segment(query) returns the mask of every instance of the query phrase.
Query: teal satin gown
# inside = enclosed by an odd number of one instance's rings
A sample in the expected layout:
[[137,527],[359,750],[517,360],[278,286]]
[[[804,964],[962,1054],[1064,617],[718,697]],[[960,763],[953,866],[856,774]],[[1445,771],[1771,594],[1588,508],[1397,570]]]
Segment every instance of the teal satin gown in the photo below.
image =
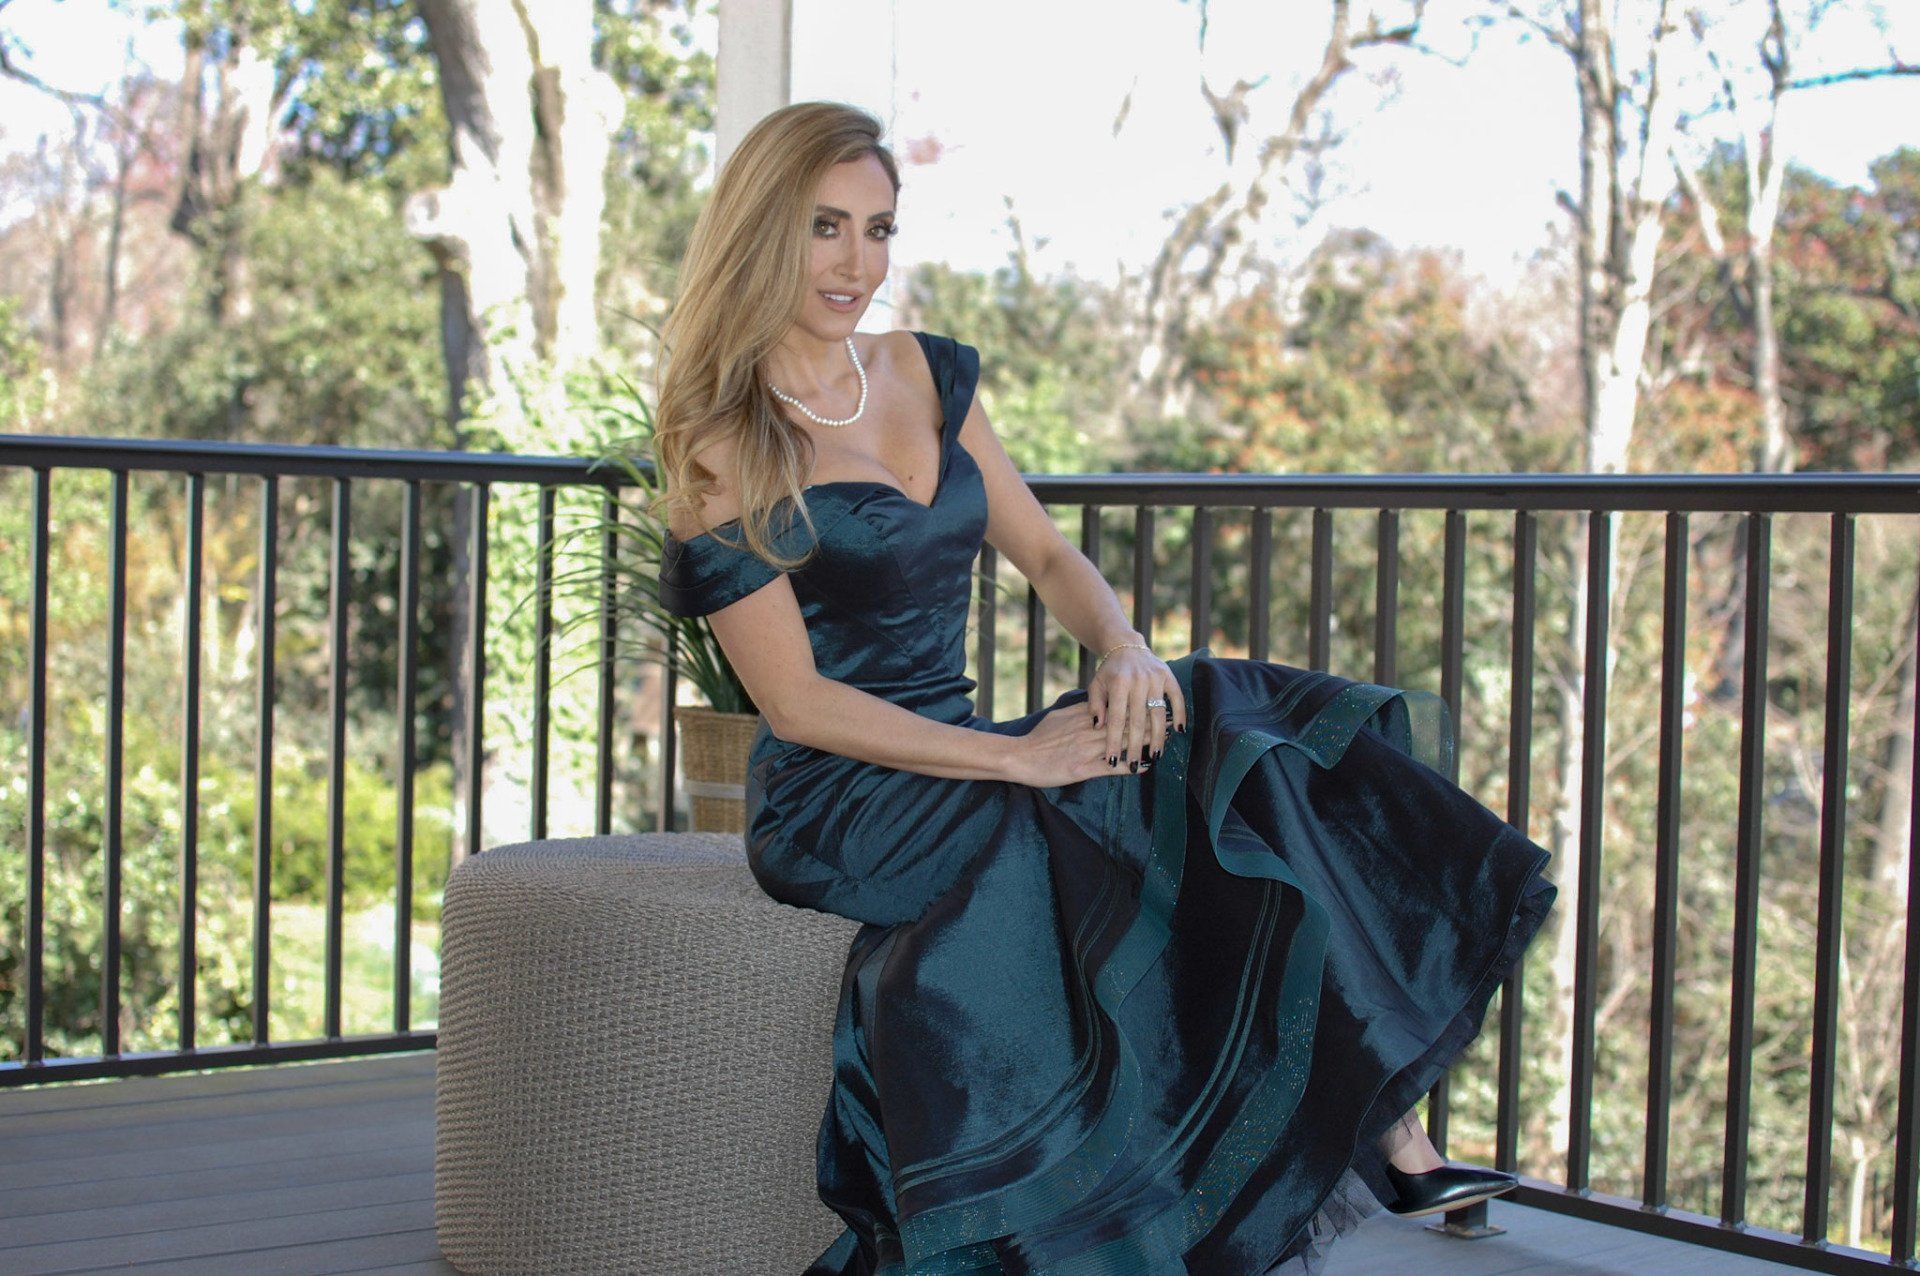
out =
[[[1213,1274],[1315,1271],[1333,1241],[1394,1198],[1375,1140],[1428,1090],[1478,1031],[1490,998],[1540,927],[1557,890],[1541,873],[1551,856],[1450,781],[1451,725],[1438,697],[1199,649],[1170,661],[1189,707],[1190,733],[1171,733],[1153,768],[1042,788],[897,770],[758,732],[749,754],[747,852],[754,877],[774,899],[860,920],[846,963],[834,1039],[835,1077],[816,1144],[819,1194],[847,1225],[807,1276],[885,1273]],[[821,550],[791,576],[820,672],[941,722],[1008,736],[1087,696],[1075,688],[1038,712],[996,723],[974,713],[965,666],[971,575],[988,514],[980,471],[956,438],[975,391],[979,352],[947,337],[916,333],[944,399],[942,472],[930,507],[877,480],[829,481],[805,490]],[[659,597],[676,615],[706,615],[773,581],[774,568],[709,533],[664,544]],[[782,550],[803,551],[814,537],[788,506],[775,525]],[[738,542],[737,520],[714,529]]]

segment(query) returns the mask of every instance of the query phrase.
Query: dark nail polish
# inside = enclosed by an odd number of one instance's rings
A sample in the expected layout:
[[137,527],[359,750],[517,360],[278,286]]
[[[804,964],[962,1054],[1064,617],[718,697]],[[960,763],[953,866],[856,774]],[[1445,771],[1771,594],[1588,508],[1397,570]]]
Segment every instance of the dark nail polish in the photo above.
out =
[[1098,726],[1100,721],[1099,715],[1094,715],[1092,719],[1093,725]]
[[1116,755],[1109,755],[1107,760],[1110,766],[1116,766],[1118,760]]
[[1137,773],[1139,769],[1140,763],[1135,760],[1129,760],[1129,766],[1130,772]]

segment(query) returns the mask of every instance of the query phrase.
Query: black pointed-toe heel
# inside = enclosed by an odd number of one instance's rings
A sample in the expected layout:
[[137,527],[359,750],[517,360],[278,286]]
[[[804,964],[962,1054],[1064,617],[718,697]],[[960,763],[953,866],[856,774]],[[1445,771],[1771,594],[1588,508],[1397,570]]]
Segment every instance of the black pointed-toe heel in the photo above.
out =
[[1517,1186],[1518,1179],[1510,1173],[1450,1163],[1419,1173],[1403,1172],[1389,1163],[1385,1168],[1386,1177],[1398,1196],[1387,1208],[1393,1213],[1411,1217],[1462,1207],[1508,1191]]

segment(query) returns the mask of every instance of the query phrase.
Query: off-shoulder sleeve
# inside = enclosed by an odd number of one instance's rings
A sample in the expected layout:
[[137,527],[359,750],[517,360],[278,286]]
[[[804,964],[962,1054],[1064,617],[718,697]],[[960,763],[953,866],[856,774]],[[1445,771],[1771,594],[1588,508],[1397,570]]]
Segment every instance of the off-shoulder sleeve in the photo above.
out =
[[[737,520],[731,520],[719,528],[737,547],[706,533],[683,542],[670,534],[664,539],[659,574],[659,596],[662,606],[679,617],[707,615],[751,594],[785,573],[747,549]],[[782,528],[776,515],[774,543],[781,554],[790,556],[804,553],[811,543],[804,524],[793,520]]]

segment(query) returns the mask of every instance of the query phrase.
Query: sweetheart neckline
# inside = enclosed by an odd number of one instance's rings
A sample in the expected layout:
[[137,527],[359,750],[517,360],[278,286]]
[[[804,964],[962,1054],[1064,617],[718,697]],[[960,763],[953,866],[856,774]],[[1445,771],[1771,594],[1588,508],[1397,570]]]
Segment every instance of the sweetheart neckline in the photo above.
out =
[[[812,490],[845,486],[869,486],[891,494],[914,509],[930,514],[937,508],[941,497],[950,485],[947,480],[952,461],[949,453],[943,455],[940,473],[931,502],[924,504],[914,499],[893,485],[877,479],[854,478],[831,480],[806,485],[801,489],[803,496]],[[698,533],[690,538],[682,539],[668,532],[665,539],[686,545],[703,539],[713,539],[712,531]],[[737,516],[715,525],[715,530],[739,525],[742,520]]]
[[946,435],[946,423],[943,415],[941,438],[941,456],[936,479],[936,488],[929,501],[923,504],[894,484],[879,479],[853,478],[828,480],[807,484],[801,489],[803,493],[817,489],[845,486],[869,485],[893,494],[903,501],[923,511],[931,512],[937,505],[947,485],[947,473],[951,463],[951,452]]

